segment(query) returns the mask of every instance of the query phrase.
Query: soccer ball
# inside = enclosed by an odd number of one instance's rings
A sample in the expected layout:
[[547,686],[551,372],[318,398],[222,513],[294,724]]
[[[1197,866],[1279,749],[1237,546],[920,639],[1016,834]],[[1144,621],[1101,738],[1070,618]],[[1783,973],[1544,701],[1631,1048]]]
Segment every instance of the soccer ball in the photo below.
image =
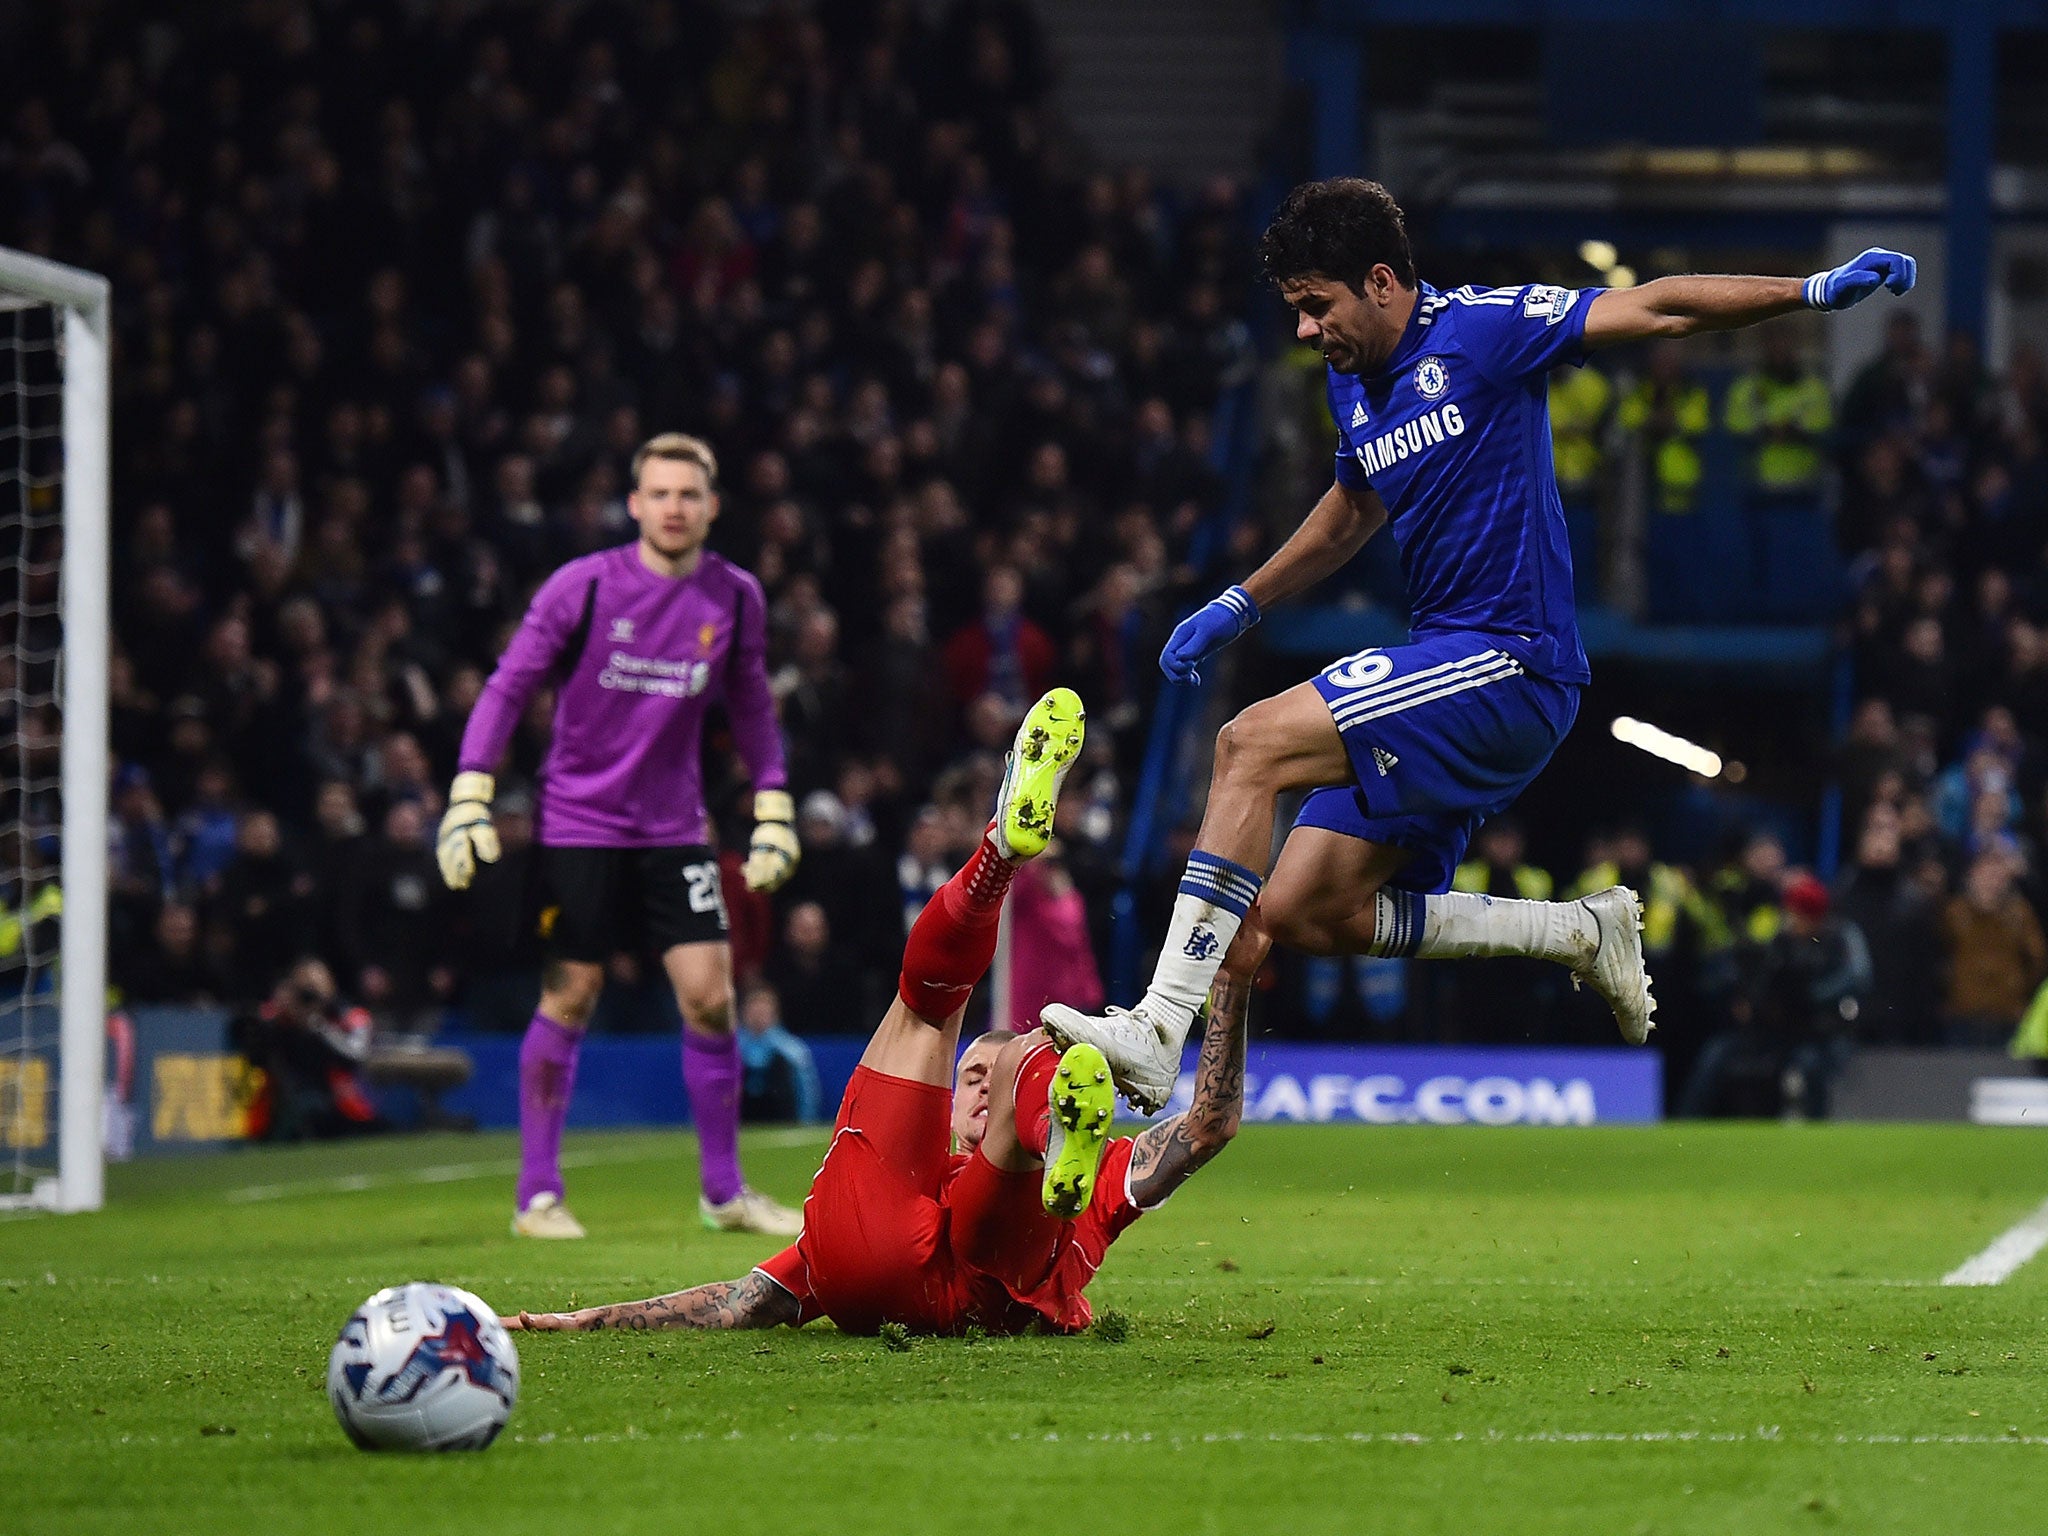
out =
[[344,1430],[360,1449],[479,1450],[489,1446],[507,1422],[517,1396],[519,1365],[514,1345],[495,1313],[475,1295],[456,1288],[425,1281],[376,1292],[349,1318],[331,1352],[327,1380],[329,1399]]

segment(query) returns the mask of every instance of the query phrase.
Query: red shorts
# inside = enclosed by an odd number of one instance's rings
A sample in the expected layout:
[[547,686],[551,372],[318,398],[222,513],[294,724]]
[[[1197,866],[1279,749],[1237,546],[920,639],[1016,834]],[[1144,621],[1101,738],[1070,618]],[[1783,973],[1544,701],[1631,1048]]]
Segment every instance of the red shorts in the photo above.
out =
[[803,1303],[805,1318],[821,1312],[848,1333],[867,1334],[892,1321],[921,1333],[954,1333],[973,1323],[993,1333],[1017,1332],[1040,1320],[1065,1331],[1087,1326],[1090,1314],[1083,1292],[1112,1240],[1139,1215],[1123,1188],[1132,1144],[1120,1138],[1106,1150],[1097,1200],[1080,1222],[1063,1222],[1043,1210],[1039,1171],[1003,1172],[979,1154],[951,1154],[951,1090],[858,1068],[849,1084],[830,1146],[804,1205],[805,1228],[794,1248],[762,1268]]
[[951,1092],[947,1088],[885,1075],[863,1066],[856,1069],[846,1091],[830,1146],[804,1205],[805,1226],[798,1243],[810,1292],[819,1308],[847,1333],[872,1333],[884,1322],[896,1322],[919,1332],[953,1332],[965,1324],[972,1300],[948,1241],[948,1218],[941,1196],[957,1161],[950,1153]]

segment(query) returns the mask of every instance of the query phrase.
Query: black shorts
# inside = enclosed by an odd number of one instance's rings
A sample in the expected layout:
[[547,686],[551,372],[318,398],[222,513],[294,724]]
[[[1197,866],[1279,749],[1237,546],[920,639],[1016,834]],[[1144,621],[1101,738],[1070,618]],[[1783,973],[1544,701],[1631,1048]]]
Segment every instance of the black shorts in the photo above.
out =
[[659,955],[675,945],[727,941],[729,928],[716,856],[707,845],[656,848],[540,847],[539,860],[541,906],[538,927],[548,958],[602,964],[621,951]]

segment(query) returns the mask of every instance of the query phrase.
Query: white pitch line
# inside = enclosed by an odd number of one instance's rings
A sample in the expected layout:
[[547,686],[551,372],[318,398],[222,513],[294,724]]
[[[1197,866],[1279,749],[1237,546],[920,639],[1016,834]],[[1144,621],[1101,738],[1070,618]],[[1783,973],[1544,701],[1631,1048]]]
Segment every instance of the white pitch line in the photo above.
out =
[[[354,1174],[229,1189],[220,1198],[229,1203],[257,1203],[304,1195],[351,1193],[410,1184],[443,1184],[518,1173],[520,1165],[516,1157],[429,1166],[389,1175]],[[566,1153],[561,1160],[564,1169],[658,1160],[673,1155],[667,1147],[609,1153]],[[749,1136],[748,1145],[787,1147],[825,1140],[825,1128],[793,1127]]]
[[1999,1236],[1985,1249],[1942,1277],[1944,1286],[1988,1286],[2000,1284],[2048,1245],[2048,1201]]

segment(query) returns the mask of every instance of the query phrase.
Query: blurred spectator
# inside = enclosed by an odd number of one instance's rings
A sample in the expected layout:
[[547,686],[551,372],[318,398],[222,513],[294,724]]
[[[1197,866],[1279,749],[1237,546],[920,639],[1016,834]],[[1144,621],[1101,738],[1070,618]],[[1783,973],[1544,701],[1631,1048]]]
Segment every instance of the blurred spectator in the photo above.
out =
[[224,761],[214,760],[202,767],[193,788],[193,800],[177,820],[172,835],[177,854],[177,886],[193,898],[211,897],[236,851],[239,821],[232,802],[233,788],[232,774]]
[[848,811],[833,791],[820,789],[805,796],[799,808],[798,829],[804,854],[797,870],[783,892],[783,905],[814,901],[824,910],[831,930],[841,944],[859,955],[886,956],[902,943],[896,928],[896,891],[886,856],[877,847],[855,845],[847,835]]
[[286,854],[277,817],[266,809],[243,813],[238,825],[235,855],[222,872],[212,904],[213,921],[223,929],[230,997],[265,996],[289,957],[306,952],[312,940],[314,880],[310,872]]
[[1817,504],[1823,489],[1824,453],[1833,418],[1832,403],[1825,383],[1802,359],[1796,331],[1782,323],[1764,327],[1761,334],[1763,353],[1759,366],[1739,376],[1730,387],[1725,406],[1726,429],[1749,445],[1748,477],[1753,503],[1791,502],[1804,505]]
[[1552,455],[1571,546],[1575,588],[1582,602],[1591,601],[1601,588],[1600,503],[1605,490],[1606,446],[1615,389],[1607,373],[1593,366],[1566,367],[1552,371],[1547,388],[1552,437]]
[[1083,1009],[1099,1007],[1106,996],[1091,944],[1087,906],[1065,864],[1062,845],[1056,839],[1041,855],[1018,870],[1009,897],[1010,996],[998,1001],[993,1027],[1022,1032],[1036,1027],[1040,1009],[1049,1001],[1061,1001]]
[[1653,506],[1663,514],[1685,514],[1695,510],[1702,474],[1699,441],[1712,425],[1712,409],[1706,390],[1692,377],[1686,349],[1674,342],[1664,341],[1652,347],[1645,377],[1622,397],[1616,418],[1622,431],[1639,440],[1646,458]]
[[[1558,1039],[1562,1027],[1559,1012],[1568,981],[1562,969],[1541,961],[1503,959],[1458,969],[1457,974],[1429,977],[1451,1012],[1449,1039],[1476,1040],[1495,1038],[1540,1042]],[[1528,861],[1526,837],[1519,821],[1505,817],[1486,822],[1473,837],[1468,858],[1454,869],[1452,889],[1476,894],[1547,902],[1556,893],[1551,873]]]
[[783,1016],[805,1034],[857,1034],[870,1020],[860,979],[863,973],[853,957],[835,942],[824,908],[812,900],[791,907],[784,924],[782,941],[767,968],[767,980],[782,1004]]
[[451,1000],[454,980],[441,933],[448,896],[426,842],[430,826],[419,803],[399,800],[385,813],[381,837],[357,855],[345,877],[334,944],[354,977],[364,1005],[383,1015],[389,1027],[417,1029],[424,1010]]
[[823,1097],[811,1048],[782,1024],[779,999],[773,988],[757,983],[746,990],[740,1001],[739,1044],[744,1067],[742,1110],[748,1121],[811,1123],[823,1118]]
[[127,952],[113,955],[113,979],[131,1005],[210,1005],[222,999],[225,991],[221,975],[203,945],[199,917],[193,906],[170,900],[157,909],[150,940]]
[[2013,1030],[2034,991],[2048,972],[2048,949],[2039,920],[2015,888],[2013,859],[1994,849],[1976,856],[1969,865],[1959,892],[1949,900],[1943,919],[1949,975],[1945,1020],[1949,1044],[1982,1046],[2001,1046]]
[[1783,844],[1773,832],[1758,830],[1744,836],[1737,857],[1714,874],[1710,893],[1728,933],[1737,943],[1765,944],[1775,936],[1782,921],[1782,889],[1788,874],[1788,862]]
[[1872,961],[1872,979],[1861,1022],[1861,1037],[1873,1043],[1925,1045],[1937,1042],[1944,959],[1940,909],[1905,867],[1901,816],[1890,805],[1872,806],[1858,839],[1854,860],[1837,882],[1835,906],[1845,919],[1856,923],[1867,939]]
[[1024,580],[1015,567],[1004,565],[990,571],[984,584],[981,616],[958,631],[944,647],[944,664],[953,703],[962,708],[989,693],[1021,711],[1049,685],[1056,659],[1054,644],[1041,628],[1023,613]]

